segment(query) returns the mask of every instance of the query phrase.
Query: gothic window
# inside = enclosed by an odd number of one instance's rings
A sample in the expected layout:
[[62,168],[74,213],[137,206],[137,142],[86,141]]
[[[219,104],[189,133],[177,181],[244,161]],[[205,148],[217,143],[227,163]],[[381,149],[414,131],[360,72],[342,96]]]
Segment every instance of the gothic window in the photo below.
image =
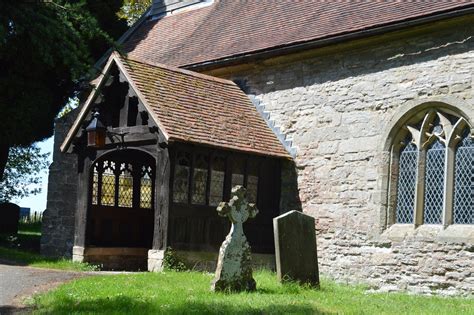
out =
[[114,206],[115,202],[115,166],[115,162],[107,160],[103,162],[103,170],[101,184],[101,205],[108,206]]
[[188,203],[189,183],[191,166],[190,161],[191,163],[191,154],[184,152],[179,152],[177,158],[175,168],[174,180],[173,187],[173,201],[177,203]]
[[424,224],[442,224],[442,217],[444,182],[445,147],[438,138],[427,150],[425,172],[425,184],[424,207]]
[[[90,197],[90,203],[95,206],[104,206],[128,208],[138,207],[146,209],[153,209],[154,173],[154,167],[151,161],[138,158],[134,161],[126,161],[125,157],[102,159],[92,165]],[[134,154],[128,152],[127,158]]]
[[[398,223],[421,224],[473,224],[474,199],[474,150],[473,139],[466,120],[452,112],[431,110],[413,116],[395,138],[392,150],[392,184],[397,189],[390,189],[394,195],[389,199],[395,204],[389,208],[394,210],[393,222]],[[397,138],[406,140],[397,143]]]
[[415,144],[411,143],[411,137],[408,137],[404,144],[403,148],[400,150],[399,165],[397,188],[396,219],[396,223],[413,223],[413,213],[415,197],[416,174],[417,170],[417,164],[418,152]]
[[98,203],[98,199],[99,191],[98,193],[99,185],[99,174],[98,170],[97,165],[94,165],[93,170],[92,190],[92,203],[93,205],[97,205]]
[[202,154],[196,154],[195,159],[193,175],[193,179],[192,184],[193,182],[192,203],[194,204],[198,204],[202,205],[206,204],[206,196],[207,180],[209,163],[208,162],[208,157]]
[[462,139],[457,147],[455,155],[455,167],[454,200],[454,224],[474,224],[474,140],[471,136],[468,128],[466,128],[462,135]]
[[152,170],[153,170],[151,166],[147,166],[143,165],[142,168],[140,176],[140,208],[143,208],[148,209],[152,208],[153,194],[153,189],[152,182],[153,174]]
[[122,207],[133,208],[133,187],[132,166],[130,163],[120,163],[120,173],[118,179],[118,206]]

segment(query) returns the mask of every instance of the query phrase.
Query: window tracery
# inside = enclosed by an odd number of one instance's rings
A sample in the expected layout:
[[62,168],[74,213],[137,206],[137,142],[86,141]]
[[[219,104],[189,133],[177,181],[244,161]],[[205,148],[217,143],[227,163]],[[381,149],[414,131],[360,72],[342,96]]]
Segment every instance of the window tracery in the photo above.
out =
[[137,161],[129,162],[119,159],[108,158],[100,160],[92,165],[90,196],[90,203],[95,206],[112,206],[127,208],[139,207],[145,209],[149,209],[153,208],[154,175],[154,169],[153,165],[143,161]]
[[392,178],[396,185],[395,194],[395,214],[394,219],[396,223],[433,224],[474,224],[472,217],[474,199],[474,149],[472,143],[472,138],[467,122],[464,118],[457,115],[439,110],[431,110],[422,115],[415,115],[418,119],[414,121],[410,121],[400,133],[397,139],[404,138],[405,140],[399,143],[394,143],[392,162],[397,166]]

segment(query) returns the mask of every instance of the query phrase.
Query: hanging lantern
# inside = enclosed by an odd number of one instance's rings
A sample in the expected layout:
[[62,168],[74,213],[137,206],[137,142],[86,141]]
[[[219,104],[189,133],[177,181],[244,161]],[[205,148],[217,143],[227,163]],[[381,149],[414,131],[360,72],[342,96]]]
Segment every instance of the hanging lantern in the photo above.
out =
[[89,124],[86,129],[88,136],[88,147],[99,148],[101,148],[105,146],[106,133],[106,128],[101,122],[99,119],[99,112],[95,111],[93,115],[93,118]]

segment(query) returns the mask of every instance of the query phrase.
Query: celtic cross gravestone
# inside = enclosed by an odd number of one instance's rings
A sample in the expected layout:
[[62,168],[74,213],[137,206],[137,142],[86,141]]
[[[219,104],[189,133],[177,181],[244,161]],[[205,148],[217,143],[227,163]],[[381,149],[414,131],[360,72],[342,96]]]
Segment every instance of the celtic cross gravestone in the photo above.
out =
[[228,217],[232,224],[231,229],[225,240],[220,247],[218,262],[214,280],[213,280],[211,289],[214,291],[251,291],[256,289],[256,283],[252,276],[251,257],[251,250],[243,231],[243,223],[249,218],[257,216],[258,210],[254,204],[248,202],[245,188],[241,186],[235,186],[232,190],[231,200],[227,203],[221,202],[217,208],[219,215]]

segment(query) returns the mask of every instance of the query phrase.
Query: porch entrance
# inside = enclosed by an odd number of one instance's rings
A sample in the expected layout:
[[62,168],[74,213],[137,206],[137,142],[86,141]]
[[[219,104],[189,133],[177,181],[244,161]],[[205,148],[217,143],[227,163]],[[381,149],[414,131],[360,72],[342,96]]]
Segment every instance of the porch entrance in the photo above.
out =
[[90,253],[87,261],[94,263],[102,263],[106,269],[146,269],[147,250],[152,248],[154,220],[155,163],[155,159],[146,153],[138,150],[120,150],[104,155],[92,164],[90,172],[88,212],[86,234],[86,252]]

